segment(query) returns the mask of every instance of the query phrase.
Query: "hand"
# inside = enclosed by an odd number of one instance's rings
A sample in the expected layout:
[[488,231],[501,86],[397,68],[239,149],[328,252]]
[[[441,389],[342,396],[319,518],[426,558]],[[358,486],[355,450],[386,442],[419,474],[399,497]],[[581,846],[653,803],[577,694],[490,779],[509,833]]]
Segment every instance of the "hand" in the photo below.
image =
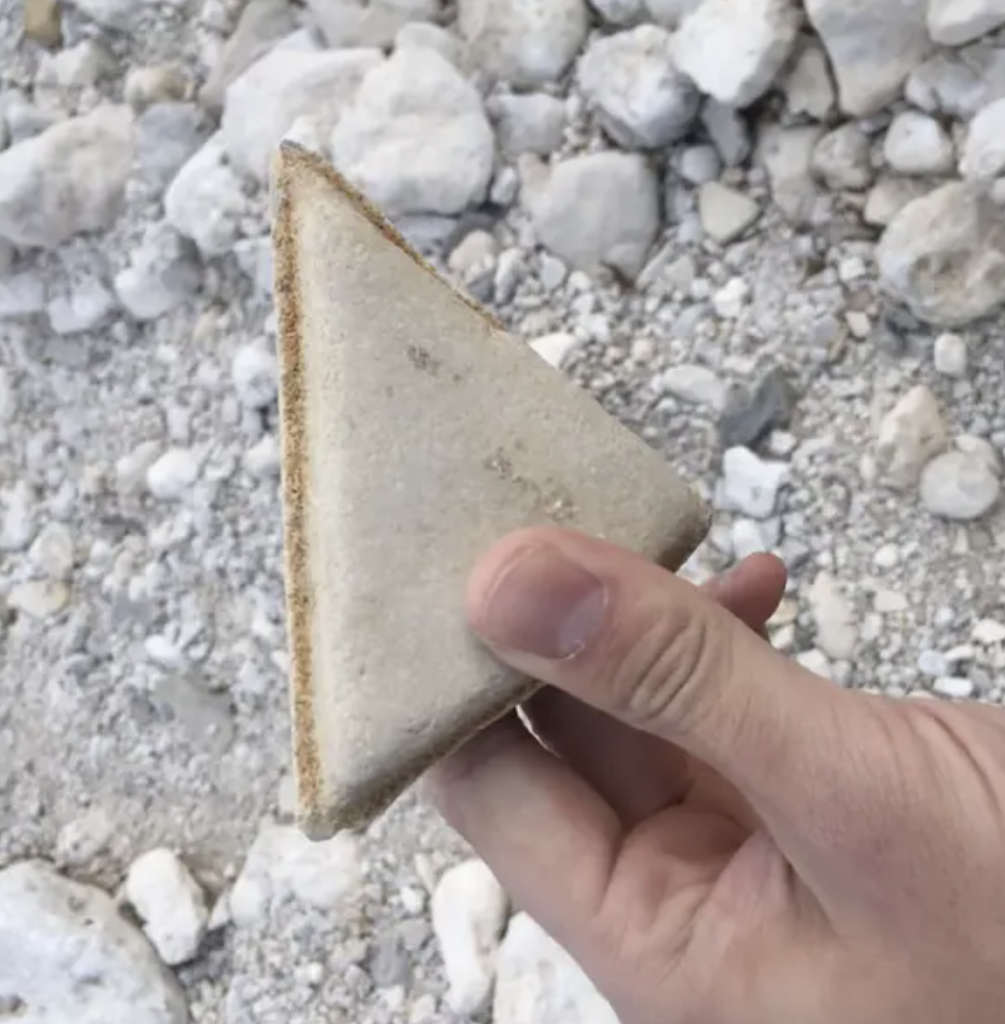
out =
[[627,1024],[1000,1024],[1005,1009],[1005,711],[919,700],[895,701],[841,689],[775,652],[759,633],[783,594],[785,569],[771,556],[756,556],[703,591],[631,553],[570,531],[535,529],[506,538],[485,557],[470,580],[469,615],[472,627],[502,660],[549,685],[525,709],[540,742],[513,715],[485,732],[431,773],[428,784],[443,815],[475,848],[518,903],[573,955]]

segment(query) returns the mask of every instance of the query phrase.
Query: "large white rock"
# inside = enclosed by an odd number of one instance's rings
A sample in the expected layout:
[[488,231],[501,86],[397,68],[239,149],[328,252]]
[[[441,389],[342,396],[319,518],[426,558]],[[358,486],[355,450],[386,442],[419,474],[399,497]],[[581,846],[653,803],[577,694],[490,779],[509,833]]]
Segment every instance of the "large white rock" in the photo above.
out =
[[483,200],[490,182],[494,160],[494,135],[477,91],[448,60],[432,49],[402,49],[369,74],[332,134],[332,154],[335,165],[391,217],[409,214],[454,215]]
[[989,104],[977,113],[968,127],[963,145],[959,169],[962,176],[970,180],[994,179],[1005,171],[1005,97]]
[[613,1009],[570,955],[527,915],[521,913],[511,921],[499,953],[497,978],[493,1009],[493,1024],[619,1024]]
[[945,46],[960,46],[978,39],[997,28],[1005,24],[1005,0],[929,0],[928,17],[929,32],[934,41]]
[[636,28],[597,38],[584,53],[578,68],[579,83],[585,96],[598,110],[603,127],[616,142],[625,147],[657,148],[681,138],[688,130],[698,113],[701,98],[693,83],[675,66],[671,32],[653,25],[643,25]]
[[890,296],[905,304],[917,318],[937,326],[961,326],[995,311],[1005,300],[1005,214],[979,185],[953,181],[905,205],[892,220],[881,238],[875,253],[882,287]]
[[57,124],[36,137],[20,142],[0,154],[0,236],[19,246],[55,248],[76,234],[108,229],[118,215],[133,160],[133,119],[128,105],[101,105],[89,113]]
[[466,1017],[482,1012],[488,1004],[495,975],[495,962],[509,907],[508,898],[489,868],[480,860],[470,860],[449,869],[439,880],[431,904],[432,925],[440,951],[448,984],[447,1002],[454,1013]]
[[62,878],[50,865],[39,861],[24,861],[0,871],[0,1006],[12,1009],[10,1020],[23,1024],[185,1024],[190,1018],[181,988],[162,965],[145,937],[118,913],[111,898],[97,889]]
[[829,55],[838,86],[840,107],[847,113],[858,116],[875,113],[897,96],[909,74],[921,63],[932,49],[926,22],[928,0],[899,0],[887,3],[874,0],[805,0],[806,12]]
[[694,81],[702,92],[729,106],[743,108],[756,101],[772,86],[794,50],[801,23],[801,14],[793,0],[706,0],[694,12],[685,18],[674,38],[673,49],[679,68]]
[[167,191],[164,202],[166,219],[180,233],[194,241],[204,256],[211,257],[223,255],[231,250],[239,235],[241,219],[247,214],[248,206],[241,181],[229,165],[220,132],[216,132],[184,165]]
[[458,26],[466,42],[471,62],[490,75],[520,87],[533,87],[553,82],[559,78],[573,61],[585,42],[589,29],[590,16],[585,0],[458,0]]
[[300,117],[310,118],[321,138],[327,138],[356,93],[367,74],[382,63],[382,53],[375,49],[352,49],[310,53],[280,48],[273,51],[246,70],[226,91],[221,131],[223,144],[234,168],[262,182],[267,181],[271,159],[276,146]]
[[537,239],[570,266],[590,273],[602,266],[611,267],[634,279],[644,266],[647,255],[660,229],[660,204],[657,178],[646,160],[638,155],[610,151],[573,157],[557,164],[525,197]]
[[144,923],[144,930],[164,962],[170,966],[182,964],[193,959],[205,934],[209,916],[204,894],[187,868],[173,851],[160,847],[138,857],[130,866],[125,883],[126,897]]

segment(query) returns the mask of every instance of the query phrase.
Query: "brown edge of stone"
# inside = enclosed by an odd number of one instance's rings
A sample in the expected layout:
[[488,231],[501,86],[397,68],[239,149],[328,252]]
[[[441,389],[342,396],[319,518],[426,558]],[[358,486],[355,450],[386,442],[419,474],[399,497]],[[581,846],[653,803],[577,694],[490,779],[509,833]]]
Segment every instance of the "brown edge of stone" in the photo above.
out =
[[[277,307],[281,358],[280,395],[285,586],[291,666],[290,683],[294,771],[296,776],[299,825],[310,838],[325,839],[341,829],[362,827],[389,804],[404,782],[416,779],[422,773],[418,765],[405,766],[395,777],[383,780],[360,806],[343,814],[333,813],[325,801],[323,768],[314,712],[311,629],[314,609],[309,569],[306,508],[311,487],[308,471],[307,401],[304,374],[304,305],[296,231],[297,175],[308,173],[323,180],[392,243],[498,331],[505,331],[501,323],[480,305],[445,281],[389,222],[382,212],[322,157],[291,141],[282,141],[272,163],[275,203],[273,211],[274,288]],[[482,724],[486,725],[520,701],[513,700]],[[447,749],[430,754],[430,763],[451,752],[455,743]],[[519,695],[521,701],[537,687],[528,684],[528,693]]]

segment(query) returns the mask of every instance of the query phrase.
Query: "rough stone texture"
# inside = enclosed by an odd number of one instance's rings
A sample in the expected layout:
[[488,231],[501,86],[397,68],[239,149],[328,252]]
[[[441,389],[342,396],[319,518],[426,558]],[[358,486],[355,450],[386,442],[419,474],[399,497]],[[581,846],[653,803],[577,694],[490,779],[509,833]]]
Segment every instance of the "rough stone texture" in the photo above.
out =
[[230,250],[238,237],[240,221],[247,211],[240,180],[228,163],[221,133],[217,132],[183,166],[165,195],[164,208],[167,221],[180,233],[194,241],[205,257],[219,256]]
[[1005,98],[992,102],[976,114],[968,127],[960,159],[960,174],[965,179],[978,181],[995,179],[1005,171]]
[[248,68],[227,90],[221,128],[222,141],[232,165],[261,182],[267,181],[271,158],[277,144],[301,117],[307,118],[321,139],[328,136],[358,91],[367,74],[382,63],[380,51],[373,49],[357,49],[315,53],[280,48],[273,51]]
[[525,197],[538,239],[569,265],[588,272],[606,264],[633,278],[639,273],[658,231],[659,205],[655,175],[642,157],[615,153],[600,153],[574,157],[559,163]]
[[[535,684],[503,667],[470,639],[462,612],[463,579],[480,550],[505,531],[533,523],[577,525],[679,567],[702,538],[707,522],[700,502],[655,453],[607,417],[594,403],[423,269],[366,217],[322,165],[301,149],[284,148],[277,243],[280,289],[288,574],[299,795],[304,823],[316,836],[370,820],[433,760],[534,690]],[[408,520],[398,508],[392,533],[373,530],[374,517],[405,479],[409,480]],[[546,408],[549,420],[561,410],[562,430],[527,429]],[[499,406],[492,398],[502,380],[509,380],[518,399]],[[357,612],[375,601],[382,607],[370,633]],[[599,459],[608,467],[602,489],[591,483]],[[350,444],[332,448],[329,438],[343,435],[348,424]],[[419,318],[429,326],[418,341],[413,328]],[[404,685],[413,694],[406,707],[397,699]],[[402,572],[422,590],[399,587]],[[444,676],[444,657],[457,669]]]
[[130,866],[125,885],[126,897],[144,923],[145,933],[165,964],[172,966],[184,963],[196,957],[209,917],[204,894],[186,867],[173,851],[161,848],[145,853]]
[[584,94],[597,108],[606,131],[617,142],[629,148],[657,148],[674,141],[685,134],[698,113],[700,97],[692,82],[674,64],[672,34],[656,26],[643,25],[636,28],[595,40],[583,55],[578,68],[579,81]]
[[928,0],[905,0],[895,3],[877,3],[873,0],[806,0],[806,12],[828,53],[837,83],[841,110],[858,117],[874,113],[898,94],[908,76],[922,61],[932,48],[926,24]]
[[933,118],[917,112],[907,111],[895,116],[884,140],[884,154],[887,165],[894,172],[907,175],[945,175],[953,169],[955,153],[953,143],[945,129]]
[[509,912],[508,898],[489,868],[480,860],[469,860],[450,868],[439,881],[431,901],[431,917],[449,985],[446,1000],[452,1012],[466,1017],[483,1012],[488,1008],[495,978],[495,961]]
[[456,214],[484,199],[493,169],[494,137],[478,93],[446,59],[431,49],[407,49],[399,52],[368,75],[333,133],[331,148],[336,167],[391,217],[407,214]]
[[0,871],[0,1004],[14,1020],[40,1024],[186,1024],[189,1018],[183,994],[141,933],[119,915],[111,899],[100,890],[65,879],[42,861],[25,861]]
[[800,10],[791,0],[705,0],[682,24],[673,41],[673,49],[678,65],[704,93],[731,107],[746,107],[761,97],[773,84],[795,47],[801,22]]
[[924,466],[934,457],[944,451],[948,443],[948,437],[937,399],[930,389],[923,385],[918,385],[907,391],[884,416],[879,426],[877,445],[877,459],[884,483],[895,490],[907,490],[915,485]]
[[887,227],[875,254],[884,290],[907,306],[914,315],[925,322],[942,326],[955,326],[989,314],[1005,302],[1005,215],[980,186],[951,182],[905,205]]
[[1005,2],[1001,0],[929,0],[927,24],[933,41],[944,46],[957,46],[974,41],[1005,24]]
[[76,234],[108,228],[120,210],[124,189],[133,161],[132,116],[129,107],[104,105],[89,114],[59,123],[36,137],[14,145],[0,156],[0,235],[19,246],[56,247]]
[[589,12],[584,0],[458,0],[458,23],[461,34],[467,43],[469,60],[484,71],[517,87],[534,87],[555,80],[571,65],[587,36],[589,25]]

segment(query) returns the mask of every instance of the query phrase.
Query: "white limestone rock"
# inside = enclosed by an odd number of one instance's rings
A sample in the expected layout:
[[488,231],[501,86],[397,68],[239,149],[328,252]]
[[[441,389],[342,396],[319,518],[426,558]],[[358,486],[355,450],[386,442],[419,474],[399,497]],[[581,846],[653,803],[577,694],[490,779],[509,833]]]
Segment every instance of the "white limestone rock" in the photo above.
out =
[[274,149],[299,118],[306,117],[316,126],[319,137],[327,138],[358,91],[366,75],[383,62],[382,54],[377,49],[353,49],[307,53],[280,47],[253,64],[227,89],[221,126],[222,142],[233,167],[261,183],[267,182]]
[[330,840],[314,843],[295,827],[269,824],[263,827],[253,844],[229,896],[229,907],[232,920],[238,928],[247,929],[266,924],[275,908],[288,900],[329,914],[357,893],[362,883],[362,875],[356,838],[345,832]]
[[653,25],[643,25],[636,28],[597,38],[586,50],[578,66],[579,83],[585,97],[598,110],[601,124],[614,141],[626,148],[659,148],[685,135],[699,112],[700,97],[691,80],[678,70],[673,57],[673,37],[668,31]]
[[589,29],[590,15],[584,0],[458,0],[458,23],[471,63],[492,77],[522,88],[531,88],[555,82],[571,64],[585,43]]
[[907,204],[892,220],[880,240],[876,253],[881,285],[888,295],[905,304],[917,318],[936,326],[957,327],[992,313],[1005,301],[1005,215],[980,186],[963,182],[951,182]]
[[479,94],[451,63],[431,49],[399,49],[392,57],[369,73],[332,134],[331,147],[335,165],[391,218],[411,214],[455,215],[483,200],[490,182],[494,163],[494,136]]
[[991,32],[1005,24],[1005,0],[929,0],[927,25],[932,39],[940,45],[955,47],[970,43]]
[[963,144],[959,168],[961,176],[965,179],[975,181],[995,179],[1005,171],[1005,97],[991,103],[978,112],[968,126]]
[[863,116],[877,112],[900,93],[906,79],[925,59],[932,50],[927,24],[928,0],[899,0],[895,3],[880,3],[875,0],[805,0],[806,12],[829,56],[838,87],[840,108],[847,114]]
[[771,88],[794,50],[802,20],[800,10],[792,0],[707,0],[685,19],[673,39],[673,51],[679,68],[694,81],[702,92],[729,106],[743,108],[756,101]]
[[134,156],[132,112],[128,106],[102,104],[89,113],[60,122],[39,135],[15,145],[0,154],[0,236],[20,247],[55,248],[77,234],[110,228],[119,212]]
[[441,955],[448,984],[446,1002],[454,1014],[466,1017],[483,1012],[489,1002],[495,977],[495,959],[506,923],[509,906],[508,898],[489,868],[480,860],[472,860],[453,866],[438,881],[431,903],[432,924]]
[[937,399],[930,389],[918,384],[905,393],[882,418],[879,425],[876,449],[876,461],[884,484],[894,490],[904,491],[913,488],[917,483],[922,470],[931,459],[945,450],[948,444],[948,436]]
[[189,1014],[182,991],[142,934],[118,913],[111,898],[98,889],[62,878],[50,865],[40,861],[23,861],[0,871],[0,1006],[14,1007],[12,1019],[31,1024],[188,1024]]
[[221,256],[232,249],[240,233],[240,222],[249,209],[242,182],[229,165],[221,133],[217,131],[184,165],[166,192],[164,206],[167,221],[180,233],[194,242],[205,257]]
[[187,868],[174,852],[165,848],[158,848],[141,855],[130,866],[125,883],[126,897],[143,922],[145,932],[164,963],[170,966],[180,965],[194,959],[205,934],[209,916],[204,893]]
[[937,120],[925,114],[915,111],[903,111],[894,118],[884,140],[884,156],[888,167],[894,172],[905,175],[936,176],[948,174],[953,169],[955,162],[955,152],[952,140],[947,132]]
[[555,165],[535,187],[524,189],[524,201],[529,209],[535,233],[540,242],[571,267],[591,273],[606,265],[634,279],[642,269],[660,227],[660,203],[658,181],[647,161],[639,155],[609,151],[572,157]]

